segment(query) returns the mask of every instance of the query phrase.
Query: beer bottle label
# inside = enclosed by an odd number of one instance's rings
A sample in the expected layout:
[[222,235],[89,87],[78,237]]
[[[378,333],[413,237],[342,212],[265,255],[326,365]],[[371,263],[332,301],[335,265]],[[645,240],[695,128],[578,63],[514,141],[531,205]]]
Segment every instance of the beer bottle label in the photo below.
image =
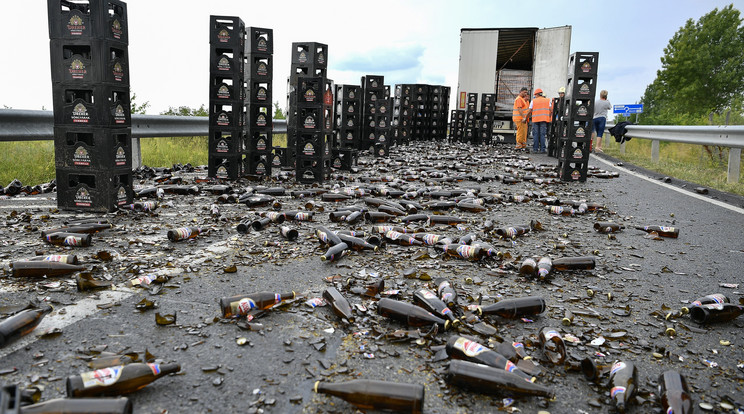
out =
[[480,344],[462,337],[461,337],[456,340],[454,345],[455,349],[462,351],[465,355],[470,357],[474,357],[484,352],[487,349]]
[[459,256],[463,258],[470,258],[474,257],[475,252],[476,248],[472,246],[466,245],[461,245],[457,247],[456,251]]
[[625,393],[626,391],[626,387],[616,386],[618,387],[613,387],[611,390],[611,398],[613,398],[613,399],[619,394]]
[[614,375],[614,374],[623,369],[626,368],[626,364],[623,362],[616,362],[612,367],[610,372],[610,376]]
[[237,302],[233,302],[230,304],[232,313],[238,315],[244,315],[248,313],[252,309],[256,308],[256,304],[252,299],[248,298],[244,298]]
[[112,385],[117,382],[121,375],[124,366],[115,366],[80,374],[85,388],[103,386],[103,387]]
[[556,331],[552,330],[547,332],[544,334],[544,340],[546,343],[555,337],[560,338],[560,334]]
[[161,371],[160,365],[159,364],[151,363],[146,364],[148,365],[153,373],[153,375],[157,376],[160,375]]
[[421,290],[420,292],[422,296],[426,299],[436,299],[437,297],[431,291],[427,290]]

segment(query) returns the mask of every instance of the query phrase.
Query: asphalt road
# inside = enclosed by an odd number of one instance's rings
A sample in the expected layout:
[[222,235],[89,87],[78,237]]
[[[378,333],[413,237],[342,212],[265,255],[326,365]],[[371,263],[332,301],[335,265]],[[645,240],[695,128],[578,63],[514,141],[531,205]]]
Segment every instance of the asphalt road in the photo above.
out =
[[[695,298],[721,292],[736,304],[742,299],[741,270],[744,259],[742,198],[724,196],[734,206],[663,183],[654,177],[646,178],[592,156],[590,165],[621,173],[614,179],[589,178],[586,183],[540,185],[526,180],[509,186],[499,181],[463,181],[440,184],[445,188],[477,188],[490,193],[523,194],[526,190],[553,192],[562,200],[585,200],[606,206],[601,212],[571,217],[549,215],[540,202],[492,204],[485,213],[467,213],[455,209],[447,213],[469,219],[465,227],[435,226],[426,230],[456,237],[472,231],[512,257],[471,262],[441,256],[432,249],[389,245],[377,252],[355,252],[331,264],[318,258],[325,250],[311,233],[318,223],[338,230],[352,227],[329,222],[327,213],[340,204],[316,201],[326,212],[316,212],[314,221],[290,223],[302,234],[297,242],[282,241],[276,226],[242,236],[234,229],[243,217],[252,217],[254,211],[241,204],[219,204],[217,216],[210,211],[216,195],[183,196],[166,195],[155,215],[119,212],[108,216],[115,227],[95,235],[92,247],[72,249],[99,279],[114,281],[118,288],[79,293],[71,276],[29,281],[0,276],[0,312],[38,299],[51,303],[55,309],[32,334],[0,350],[0,383],[43,387],[42,400],[64,396],[65,377],[90,370],[88,363],[97,352],[151,354],[157,361],[181,363],[181,373],[160,379],[130,396],[138,413],[267,412],[281,413],[354,412],[353,407],[342,400],[312,393],[315,380],[338,382],[361,378],[425,385],[425,413],[463,413],[507,411],[565,413],[614,412],[606,385],[588,382],[580,373],[546,361],[536,338],[542,327],[556,327],[567,342],[571,359],[595,358],[602,363],[633,361],[638,369],[638,398],[629,409],[630,413],[660,412],[655,383],[662,372],[675,369],[687,378],[697,411],[709,403],[715,412],[736,412],[728,406],[744,409],[744,350],[743,319],[702,327],[675,313]],[[549,308],[540,316],[526,320],[483,319],[494,331],[483,335],[464,328],[459,332],[477,337],[481,343],[496,347],[500,341],[521,341],[540,366],[537,383],[554,388],[557,398],[517,397],[507,394],[487,395],[450,385],[445,381],[446,362],[436,354],[455,331],[408,337],[388,334],[408,327],[376,315],[376,300],[349,292],[346,281],[357,287],[383,277],[386,290],[398,290],[397,299],[410,302],[413,291],[435,277],[446,277],[458,288],[460,305],[531,295],[544,296]],[[35,255],[64,252],[39,240],[39,230],[56,226],[75,214],[56,211],[54,194],[0,200],[2,264]],[[443,163],[442,171],[451,177],[466,172],[488,176],[513,168],[523,175],[527,173],[515,159],[495,155],[520,155],[505,147],[460,151],[418,147],[394,151],[401,165],[381,164],[368,157],[358,177],[401,176],[396,168],[415,168],[420,162]],[[261,330],[243,330],[235,321],[221,319],[218,298],[242,293],[294,291],[304,297],[256,318]],[[596,255],[597,269],[590,271],[555,273],[548,283],[519,276],[517,268],[523,257]],[[304,300],[317,297],[334,282],[355,307],[355,322],[346,326],[326,307],[310,308]],[[545,228],[508,241],[482,230],[485,219],[492,219],[497,227],[539,220]],[[160,272],[172,276],[158,292],[122,286],[135,275]],[[173,244],[166,239],[166,230],[184,225],[198,225],[211,230],[192,241]],[[650,240],[636,225],[666,225],[680,228],[679,239]],[[594,221],[622,222],[626,229],[610,238],[593,230]],[[560,325],[566,309],[597,311],[598,317],[576,316],[571,326]],[[176,314],[176,324],[158,327],[154,313]],[[534,164],[556,165],[554,158],[534,154],[525,156]],[[298,209],[303,201],[279,196],[284,211]],[[145,297],[156,302],[157,309],[140,312],[134,306]],[[290,182],[271,183],[291,190],[307,188]],[[101,250],[112,254],[111,262],[94,259]],[[346,181],[345,185],[384,186],[380,181],[367,184]],[[38,337],[56,327],[60,334]],[[354,227],[368,231],[372,224],[362,223]],[[281,245],[264,247],[264,241],[279,241]],[[419,180],[407,184],[424,186]]]

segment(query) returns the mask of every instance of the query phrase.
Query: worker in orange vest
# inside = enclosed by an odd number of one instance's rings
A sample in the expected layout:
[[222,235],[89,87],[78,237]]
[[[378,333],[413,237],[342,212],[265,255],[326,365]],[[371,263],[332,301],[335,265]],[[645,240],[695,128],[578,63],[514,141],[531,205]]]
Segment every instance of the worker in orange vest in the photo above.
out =
[[525,149],[527,145],[527,123],[529,112],[529,104],[527,103],[528,93],[529,90],[524,86],[520,91],[519,95],[516,97],[513,108],[513,114],[512,118],[517,130],[516,135],[516,150]]
[[535,97],[529,106],[533,125],[533,153],[547,153],[545,139],[548,125],[551,120],[551,101],[544,96],[542,89],[539,88],[535,90]]

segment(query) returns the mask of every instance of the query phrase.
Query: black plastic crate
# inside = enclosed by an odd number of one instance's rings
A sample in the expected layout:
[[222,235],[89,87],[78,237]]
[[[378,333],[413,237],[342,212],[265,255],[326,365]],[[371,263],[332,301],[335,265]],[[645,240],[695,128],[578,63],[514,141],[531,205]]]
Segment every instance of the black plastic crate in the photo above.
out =
[[246,48],[249,53],[264,53],[273,54],[274,49],[273,48],[273,29],[256,27],[249,27],[246,29],[247,35],[246,34],[247,39]]
[[118,206],[132,203],[133,197],[133,188],[132,183],[133,177],[131,167],[114,169],[106,169],[94,171],[88,171],[77,168],[68,168],[56,167],[57,202],[58,208],[66,210],[78,210],[98,212],[108,212],[116,210]]
[[564,160],[566,161],[558,160],[558,176],[562,181],[573,182],[571,181],[585,182],[587,178],[588,165],[588,161]]
[[51,39],[50,44],[50,51],[52,78],[53,83],[63,82],[68,84],[105,83],[129,87],[129,67],[128,46],[124,43],[97,39],[75,40],[63,39]]
[[375,115],[376,128],[381,129],[386,129],[391,127],[391,117],[389,116],[379,114],[381,115]]
[[265,152],[261,152],[246,154],[242,161],[243,162],[242,171],[243,175],[270,176],[272,171],[272,160],[273,156],[270,150]]
[[218,101],[236,106],[239,105],[245,101],[247,94],[248,83],[239,75],[218,75],[212,74],[210,77],[210,93],[209,97],[210,101]]
[[214,178],[235,180],[239,178],[242,173],[242,163],[243,155],[224,155],[210,154],[208,158],[208,176]]
[[208,148],[208,154],[217,156],[224,155],[231,155],[236,156],[240,154],[243,150],[244,143],[247,137],[243,128],[217,128],[213,127],[209,129]]
[[576,121],[570,122],[566,121],[562,121],[560,124],[560,132],[559,137],[563,138],[574,139],[591,139],[591,135],[593,127],[591,121]]
[[333,122],[331,111],[331,107],[327,105],[322,105],[319,107],[301,107],[297,108],[297,112],[296,127],[298,131],[307,132],[329,132],[332,130]]
[[264,104],[254,104],[252,103],[247,105],[247,111],[248,115],[247,126],[250,128],[272,128],[273,124],[273,105],[270,101]]
[[591,151],[591,139],[589,138],[580,140],[570,139],[564,139],[562,138],[558,140],[558,158],[562,161],[570,161],[587,162]]
[[564,114],[567,121],[592,121],[593,117],[593,106],[594,100],[590,99],[566,99],[564,106]]
[[72,168],[78,168],[82,171],[99,170],[104,170],[116,168],[132,169],[132,141],[130,128],[101,128],[79,127],[54,127],[55,167]]
[[257,81],[252,79],[248,81],[247,99],[248,103],[253,104],[272,104],[271,82],[267,81]]
[[324,133],[302,133],[297,137],[296,146],[298,155],[304,157],[312,157],[329,158],[331,155],[331,143],[332,135]]
[[350,116],[359,116],[362,107],[359,101],[355,100],[353,101],[350,100],[338,101],[335,113]]
[[215,45],[244,48],[246,40],[246,28],[245,24],[241,18],[234,16],[228,16],[210,15],[209,26],[210,40],[210,44]]
[[345,101],[358,102],[361,98],[362,94],[362,90],[360,86],[356,85],[338,84],[340,85],[336,85],[336,101]]
[[342,128],[347,129],[354,129],[360,126],[359,118],[360,120],[360,115],[355,113],[351,114],[345,113],[338,113],[335,117],[335,128],[338,129]]
[[297,86],[295,91],[296,95],[297,103],[300,106],[321,106],[324,102],[324,95],[325,89],[324,78],[311,76],[302,76],[297,78]]
[[273,55],[264,53],[250,53],[245,56],[245,66],[244,73],[247,78],[256,81],[271,81],[273,78]]
[[390,153],[390,146],[383,143],[379,143],[379,142],[374,145],[374,156],[379,158],[380,157],[389,157]]
[[321,183],[330,178],[331,169],[330,166],[331,158],[323,159],[316,159],[298,158],[296,164],[296,181],[302,183],[310,184],[313,183]]
[[209,125],[214,127],[229,128],[239,128],[245,126],[247,121],[247,114],[245,106],[239,102],[235,105],[229,103],[218,101],[210,101],[209,112]]
[[400,96],[401,98],[408,97],[412,96],[413,92],[413,85],[407,84],[403,84],[401,85],[397,85],[400,86]]
[[118,41],[128,43],[127,3],[117,0],[93,0],[87,1],[47,0],[48,10],[49,32],[50,39],[90,39],[95,38]]
[[218,45],[210,45],[210,74],[231,75],[236,75],[245,76],[245,70],[248,65],[248,60],[241,47],[230,47]]
[[359,143],[361,140],[361,131],[357,128],[343,128],[335,130],[335,137],[334,144],[340,147],[345,145],[347,146],[352,146],[358,149]]
[[596,77],[582,77],[578,76],[576,77],[569,77],[566,86],[566,97],[576,99],[594,99],[596,91],[596,85],[597,81]]
[[328,46],[325,44],[314,42],[294,42],[292,45],[292,54],[291,61],[293,68],[295,65],[306,66],[312,69],[316,69],[327,68]]
[[365,91],[373,91],[371,90],[380,91],[384,91],[384,76],[380,75],[366,75],[361,77],[361,85]]
[[97,84],[81,84],[70,87],[64,84],[53,84],[53,99],[54,119],[55,125],[82,125],[106,127],[131,127],[131,113],[129,88]]
[[245,146],[244,150],[249,153],[261,153],[270,152],[274,146],[272,146],[273,136],[270,130],[265,129],[263,130],[254,130],[250,131],[245,142]]
[[287,148],[278,147],[274,147],[272,154],[271,163],[272,169],[280,169],[281,167],[286,165]]
[[358,151],[355,149],[337,149],[333,151],[332,155],[331,168],[336,169],[349,171],[357,164],[358,156]]
[[468,93],[467,96],[467,103],[474,104],[477,106],[478,100],[478,94],[476,93]]
[[391,131],[391,129],[378,129],[380,128],[376,129],[377,137],[377,144],[382,144],[388,146],[392,145],[393,137]]
[[568,73],[570,77],[572,74],[579,75],[597,76],[598,56],[598,52],[574,52],[569,58]]
[[376,110],[376,114],[383,116],[390,117],[392,116],[392,104],[390,99],[379,99],[375,102]]

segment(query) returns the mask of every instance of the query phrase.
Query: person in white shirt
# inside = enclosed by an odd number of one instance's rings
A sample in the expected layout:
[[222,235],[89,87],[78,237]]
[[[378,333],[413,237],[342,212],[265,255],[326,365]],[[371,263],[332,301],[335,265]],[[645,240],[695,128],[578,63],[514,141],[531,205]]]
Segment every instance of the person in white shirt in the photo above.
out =
[[597,152],[602,153],[602,137],[604,133],[608,111],[613,107],[607,99],[608,94],[608,90],[600,90],[600,100],[596,102],[594,107],[593,124],[592,138],[596,143],[594,147],[596,153]]

